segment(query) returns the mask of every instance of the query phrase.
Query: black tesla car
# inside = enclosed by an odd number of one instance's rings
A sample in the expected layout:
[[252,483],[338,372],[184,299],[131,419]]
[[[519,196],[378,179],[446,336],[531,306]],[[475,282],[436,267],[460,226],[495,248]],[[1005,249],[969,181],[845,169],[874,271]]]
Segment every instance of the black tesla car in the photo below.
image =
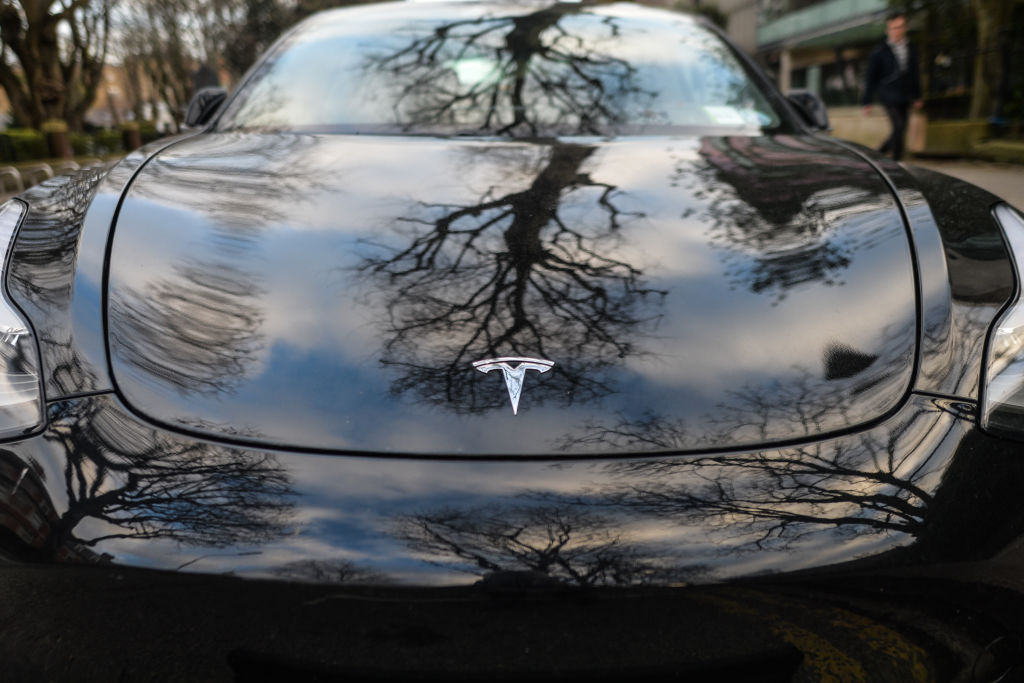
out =
[[0,657],[3,680],[420,680],[999,681],[1020,677],[1024,604],[1024,310],[1019,301],[1024,218],[983,190],[815,132],[827,125],[819,101],[807,94],[784,97],[712,27],[688,16],[628,4],[438,3],[369,5],[317,15],[284,36],[231,94],[203,91],[188,114],[195,132],[148,146],[113,166],[46,182],[0,208],[5,287],[0,330]]

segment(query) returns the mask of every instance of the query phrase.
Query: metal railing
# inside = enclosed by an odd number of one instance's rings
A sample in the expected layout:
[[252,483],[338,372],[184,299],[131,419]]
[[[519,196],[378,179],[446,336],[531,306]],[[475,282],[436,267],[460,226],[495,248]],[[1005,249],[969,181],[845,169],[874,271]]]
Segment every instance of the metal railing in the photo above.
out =
[[19,167],[9,166],[0,166],[0,200],[4,200],[46,180],[53,177],[72,173],[104,163],[101,159],[89,157],[77,160],[62,160],[49,163],[37,163],[25,165]]

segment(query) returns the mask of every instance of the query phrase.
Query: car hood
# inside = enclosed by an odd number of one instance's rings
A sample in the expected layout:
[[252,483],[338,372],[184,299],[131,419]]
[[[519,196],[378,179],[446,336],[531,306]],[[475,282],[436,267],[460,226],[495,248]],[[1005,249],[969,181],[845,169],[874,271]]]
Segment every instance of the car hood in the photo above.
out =
[[673,138],[512,142],[491,140],[279,134],[205,134],[174,144],[149,161],[132,182],[118,214],[109,264],[108,343],[116,387],[128,405],[157,422],[217,438],[313,450],[458,456],[606,454],[727,448],[807,439],[871,422],[896,409],[912,383],[917,336],[912,258],[901,214],[883,179],[863,160],[827,141],[798,136]]

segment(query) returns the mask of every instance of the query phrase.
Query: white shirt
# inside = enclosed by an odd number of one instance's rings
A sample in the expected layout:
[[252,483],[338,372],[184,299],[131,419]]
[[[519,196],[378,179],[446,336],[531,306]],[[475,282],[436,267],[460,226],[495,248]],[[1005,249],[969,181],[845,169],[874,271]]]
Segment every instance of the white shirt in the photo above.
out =
[[886,41],[896,57],[900,72],[904,72],[907,70],[908,52],[908,44],[906,39],[896,43]]

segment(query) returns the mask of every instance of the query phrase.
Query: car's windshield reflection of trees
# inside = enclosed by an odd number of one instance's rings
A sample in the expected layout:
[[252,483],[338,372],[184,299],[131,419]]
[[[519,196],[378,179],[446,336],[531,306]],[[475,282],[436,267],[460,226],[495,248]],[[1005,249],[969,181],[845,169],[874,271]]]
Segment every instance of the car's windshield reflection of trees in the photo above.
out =
[[697,566],[679,567],[667,559],[650,557],[642,547],[625,540],[629,533],[619,530],[615,516],[568,505],[562,506],[524,503],[484,507],[448,507],[399,518],[394,534],[418,553],[425,554],[428,561],[454,570],[482,576],[486,580],[525,585],[555,581],[575,586],[624,585],[686,580],[700,574],[704,568]]
[[[53,526],[50,546],[55,553],[68,546],[81,545],[94,547],[115,539],[169,539],[186,546],[220,547],[264,544],[284,534],[291,515],[293,493],[288,475],[272,454],[221,447],[209,443],[178,439],[175,435],[145,427],[132,418],[110,407],[104,409],[100,404],[86,405],[67,401],[50,409],[51,427],[44,438],[59,443],[65,455],[64,480],[67,497],[66,508]],[[85,538],[75,532],[88,519],[91,536]]]
[[[604,41],[619,38],[618,19],[591,15],[583,4],[558,4],[526,14],[489,16],[432,26],[428,32],[414,25],[409,30],[413,38],[399,49],[368,57],[366,68],[396,92],[391,96],[397,123],[407,130],[444,126],[484,130],[501,135],[542,136],[555,127],[566,134],[608,134],[626,120],[629,110],[644,110],[657,96],[636,83],[636,68],[628,62],[603,51]],[[478,73],[464,79],[452,71],[453,65],[469,60]],[[566,17],[577,17],[568,28]],[[573,33],[585,26],[586,35]]]
[[404,243],[363,261],[361,268],[370,274],[383,296],[388,313],[383,363],[401,373],[391,387],[397,393],[413,392],[420,399],[470,413],[508,404],[489,381],[485,392],[471,361],[498,356],[557,357],[558,365],[530,390],[531,403],[555,398],[567,402],[591,400],[612,390],[600,372],[635,352],[634,341],[657,316],[663,293],[646,287],[639,269],[612,256],[625,223],[639,214],[620,208],[628,201],[615,187],[591,177],[583,168],[595,147],[554,143],[519,147],[515,155],[534,164],[525,189],[502,194],[490,187],[474,205],[419,205],[417,213],[400,219],[407,232]]
[[[844,284],[842,275],[857,251],[873,246],[890,231],[893,202],[878,177],[867,172],[860,160],[836,153],[823,160],[821,147],[798,137],[755,138],[738,136],[702,139],[698,163],[688,160],[678,161],[671,183],[691,190],[703,203],[694,203],[690,214],[706,224],[709,242],[721,250],[727,276],[737,285],[772,297],[775,302],[783,300],[790,291],[810,282],[836,286]],[[858,221],[857,230],[836,229],[846,221]],[[771,188],[772,196],[764,195],[765,187]]]

